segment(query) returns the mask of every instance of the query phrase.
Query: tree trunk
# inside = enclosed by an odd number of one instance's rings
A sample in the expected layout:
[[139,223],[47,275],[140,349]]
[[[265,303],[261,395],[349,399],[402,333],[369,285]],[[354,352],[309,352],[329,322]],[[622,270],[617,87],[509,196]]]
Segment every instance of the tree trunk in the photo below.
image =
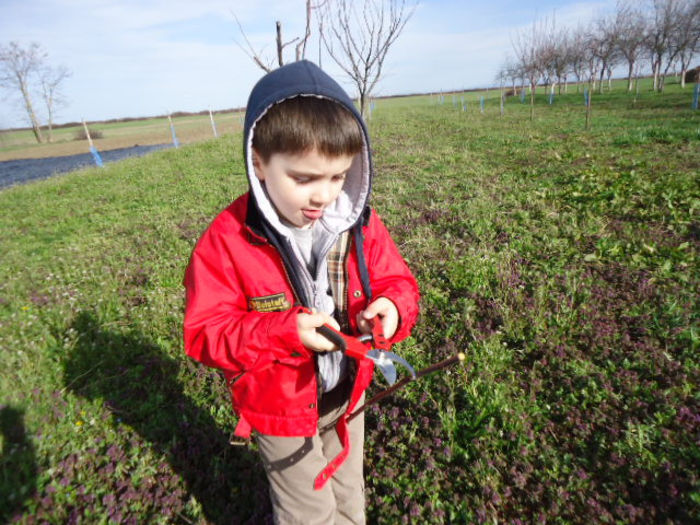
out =
[[535,91],[535,87],[536,87],[534,83],[531,83],[530,90],[530,120],[533,121],[534,119],[534,107]]
[[25,104],[25,107],[31,123],[33,133],[38,143],[42,143],[43,141],[40,124],[36,115],[27,86],[22,84],[20,87]]
[[655,59],[652,65],[653,71],[653,90],[658,92],[659,84],[660,62],[660,61],[656,60]]
[[281,29],[281,22],[277,20],[276,24],[277,44],[278,63],[281,68],[283,65],[283,47]]
[[360,113],[362,118],[366,120],[367,112],[367,97],[365,92],[361,91],[360,91],[359,95],[359,99]]
[[586,102],[586,110],[585,129],[588,130],[590,129],[591,121],[591,107],[593,87],[591,83],[589,82],[588,96]]
[[51,108],[49,108],[48,111],[48,119],[47,123],[48,133],[48,141],[49,143],[53,142],[52,127],[53,129],[53,112]]
[[628,92],[631,92],[633,87],[633,76],[634,62],[630,60],[629,64],[628,73]]

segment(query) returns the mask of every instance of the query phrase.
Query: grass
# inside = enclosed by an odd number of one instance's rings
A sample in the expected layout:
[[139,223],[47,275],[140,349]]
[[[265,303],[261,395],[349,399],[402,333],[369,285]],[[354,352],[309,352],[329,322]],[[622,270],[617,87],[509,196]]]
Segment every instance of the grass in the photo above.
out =
[[[692,93],[671,84],[663,96],[644,90],[637,101],[619,89],[593,98],[593,128],[585,133],[581,94],[561,95],[550,107],[544,95],[538,96],[534,122],[517,98],[508,99],[502,118],[496,100],[488,99],[483,116],[475,103],[465,112],[421,97],[379,101],[370,123],[377,171],[373,201],[420,281],[422,317],[412,337],[396,349],[418,368],[465,350],[467,365],[420,381],[367,413],[366,463],[368,518],[371,523],[591,523],[685,523],[700,520],[698,470],[698,391],[697,271],[700,146],[700,114],[689,109]],[[2,454],[0,517],[21,522],[232,522],[262,523],[269,515],[266,484],[253,447],[231,447],[227,440],[235,425],[222,378],[184,358],[181,340],[182,274],[194,242],[216,212],[247,187],[237,134],[1,191],[0,341],[6,371],[0,378]]]

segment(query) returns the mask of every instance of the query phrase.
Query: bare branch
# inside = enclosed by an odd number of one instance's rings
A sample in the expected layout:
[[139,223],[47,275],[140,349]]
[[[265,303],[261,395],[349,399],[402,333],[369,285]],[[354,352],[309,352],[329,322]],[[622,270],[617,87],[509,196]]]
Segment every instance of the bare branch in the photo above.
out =
[[[368,100],[381,78],[386,57],[391,47],[398,37],[415,10],[415,5],[407,7],[406,0],[326,0],[319,24],[320,35],[327,52],[336,63],[350,78],[357,88],[360,101],[360,111],[363,117],[366,113]],[[323,30],[328,27],[328,31]]]
[[306,21],[305,32],[304,36],[296,47],[296,59],[297,61],[301,60],[305,58],[307,42],[311,34],[311,15],[313,7],[311,0],[306,0]]
[[273,69],[271,61],[265,62],[262,57],[262,49],[260,52],[256,51],[250,42],[236,14],[232,12],[232,14],[238,26],[239,30],[245,41],[248,47],[246,48],[234,39],[234,41],[242,51],[262,69],[266,72],[270,72]]
[[53,139],[52,134],[56,109],[65,104],[65,100],[60,90],[62,82],[72,75],[66,66],[61,65],[55,68],[47,66],[40,71],[40,78],[41,90],[47,112],[48,139],[51,143]]

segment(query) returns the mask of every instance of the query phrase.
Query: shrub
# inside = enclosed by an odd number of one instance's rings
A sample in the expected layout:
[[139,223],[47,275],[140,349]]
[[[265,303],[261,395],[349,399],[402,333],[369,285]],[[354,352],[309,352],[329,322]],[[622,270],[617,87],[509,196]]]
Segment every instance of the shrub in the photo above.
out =
[[688,70],[685,75],[685,82],[688,83],[694,83],[700,81],[700,66],[696,67],[696,68]]
[[[81,128],[74,133],[74,140],[78,141],[83,140],[87,140],[88,138],[84,128]],[[104,137],[102,131],[88,128],[89,130],[90,136],[93,140],[96,139],[100,139]]]

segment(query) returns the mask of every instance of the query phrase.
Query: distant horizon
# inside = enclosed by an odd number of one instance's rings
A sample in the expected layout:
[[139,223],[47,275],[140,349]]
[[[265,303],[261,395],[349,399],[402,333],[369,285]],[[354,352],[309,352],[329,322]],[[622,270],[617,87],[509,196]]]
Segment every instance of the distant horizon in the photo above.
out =
[[[183,111],[179,110],[168,113],[154,115],[118,117],[98,120],[85,120],[86,124],[112,123],[165,118],[169,115],[174,118],[185,116],[207,115],[210,112],[209,108],[196,111]],[[415,96],[429,96],[439,94],[450,95],[460,93],[464,93],[493,90],[499,90],[500,86],[492,85],[482,87],[437,91],[418,93],[401,93],[372,97],[373,100],[378,100],[396,98],[403,98]],[[213,114],[244,112],[247,106],[238,107],[219,109],[210,108]],[[82,120],[54,123],[53,128],[58,129],[75,126],[82,125]],[[31,131],[31,126],[22,126],[24,127],[4,128],[0,128],[0,133],[4,132],[19,131]],[[566,82],[567,85],[586,84],[587,80],[579,81],[572,80]],[[627,76],[617,76],[613,75],[610,81],[618,81],[627,80]],[[651,78],[650,74],[638,75],[639,79]],[[504,89],[508,90],[512,89],[512,83],[504,84]],[[537,87],[543,87],[545,84],[539,83]],[[41,127],[43,129],[47,127],[44,123]],[[516,85],[521,88],[521,83]]]

